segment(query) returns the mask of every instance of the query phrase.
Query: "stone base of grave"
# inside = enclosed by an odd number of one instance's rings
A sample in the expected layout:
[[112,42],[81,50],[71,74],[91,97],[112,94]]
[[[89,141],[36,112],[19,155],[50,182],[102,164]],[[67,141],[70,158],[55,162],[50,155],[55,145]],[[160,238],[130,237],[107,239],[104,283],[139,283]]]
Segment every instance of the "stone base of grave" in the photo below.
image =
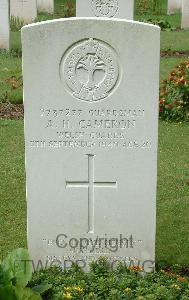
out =
[[49,14],[53,14],[54,12],[54,0],[38,0],[37,3],[37,8],[38,12],[45,12]]
[[184,15],[183,17],[182,15],[182,20],[181,27],[182,29],[189,30],[189,15]]
[[21,104],[2,103],[1,105],[0,103],[0,119],[7,119],[16,120],[23,119],[24,111],[23,105]]

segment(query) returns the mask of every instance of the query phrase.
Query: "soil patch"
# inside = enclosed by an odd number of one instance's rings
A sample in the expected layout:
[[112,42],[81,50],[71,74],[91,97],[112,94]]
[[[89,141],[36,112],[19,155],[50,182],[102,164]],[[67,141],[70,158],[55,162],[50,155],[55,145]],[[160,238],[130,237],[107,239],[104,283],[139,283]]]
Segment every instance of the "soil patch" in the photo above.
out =
[[23,119],[24,115],[24,109],[22,104],[18,104],[4,103],[0,103],[0,119],[7,119],[16,120]]
[[161,51],[161,57],[168,58],[183,58],[181,57],[185,58],[189,58],[189,51]]

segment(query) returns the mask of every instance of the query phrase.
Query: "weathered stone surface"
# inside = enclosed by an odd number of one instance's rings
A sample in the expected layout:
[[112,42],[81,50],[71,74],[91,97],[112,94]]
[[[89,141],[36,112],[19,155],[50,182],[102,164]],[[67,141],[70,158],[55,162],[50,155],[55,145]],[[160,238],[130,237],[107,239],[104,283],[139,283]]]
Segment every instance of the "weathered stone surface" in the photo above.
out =
[[184,29],[189,29],[189,1],[187,0],[183,0],[182,3],[182,20],[181,27]]
[[0,49],[4,49],[9,50],[9,7],[8,0],[1,0],[0,3]]
[[19,18],[19,19],[24,21],[25,24],[28,24],[34,21],[37,16],[37,5],[36,0],[10,0],[10,15],[15,18]]
[[57,261],[65,267],[69,266],[71,261],[78,262],[83,266],[92,260],[106,255],[112,262],[112,267],[118,261],[124,261],[129,264],[133,260],[142,264],[147,260],[155,260],[156,191],[158,118],[159,55],[160,49],[160,31],[157,26],[129,21],[110,19],[84,19],[70,18],[25,26],[22,31],[25,121],[26,172],[27,178],[28,226],[28,241],[30,254],[36,265],[39,260],[48,265]]
[[54,0],[37,0],[37,8],[39,12],[46,12],[50,14],[53,14],[54,12]]
[[106,0],[108,1],[100,0],[76,0],[76,16],[79,17],[98,17],[119,18],[128,19],[132,20],[134,15],[134,0]]
[[168,4],[167,11],[168,15],[170,15],[178,12],[181,11],[182,5],[182,0],[168,0]]

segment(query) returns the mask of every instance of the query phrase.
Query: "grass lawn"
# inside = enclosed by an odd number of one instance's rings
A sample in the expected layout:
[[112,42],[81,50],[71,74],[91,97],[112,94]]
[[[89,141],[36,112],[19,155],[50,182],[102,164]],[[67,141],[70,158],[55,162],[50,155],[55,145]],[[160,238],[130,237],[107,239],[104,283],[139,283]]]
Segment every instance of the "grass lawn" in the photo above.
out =
[[0,220],[0,255],[3,256],[9,251],[14,248],[21,247],[26,247],[26,214],[25,191],[24,162],[24,151],[23,128],[23,122],[19,121],[4,121],[0,120],[0,145],[1,143],[0,152]]
[[135,20],[142,21],[147,21],[149,19],[157,20],[161,20],[168,21],[172,28],[180,28],[181,26],[181,15],[180,13],[172,15],[170,15],[170,16],[165,13],[163,14],[157,15],[147,14],[139,15],[135,15]]
[[19,31],[11,31],[10,34],[10,46],[14,53],[15,52],[19,54],[21,54],[21,50],[22,52],[21,47],[22,49],[21,44],[21,32]]
[[68,0],[70,1],[64,0],[56,0],[54,1],[55,5],[55,14],[59,15],[63,14],[64,10],[63,8],[65,4],[71,3],[71,4],[74,8],[74,16],[75,14],[76,0]]
[[187,31],[176,31],[170,32],[162,31],[161,34],[161,50],[181,51],[189,51],[189,30]]
[[159,146],[158,169],[158,183],[157,218],[157,256],[158,260],[164,260],[169,264],[177,263],[184,264],[189,264],[189,235],[188,237],[189,224],[189,155],[188,157],[189,149],[188,135],[189,131],[189,124],[171,124],[160,122],[159,135]]
[[184,60],[185,60],[187,59],[179,58],[161,58],[160,67],[160,80],[162,80],[166,79],[168,75],[173,68]]
[[[189,222],[189,207],[188,203],[189,199],[189,145],[188,140],[189,124],[171,124],[160,122],[159,131],[159,147],[158,170],[158,189],[157,212],[157,261],[163,260],[168,264],[182,263],[180,264],[188,264],[189,250],[188,246],[189,240],[188,234]],[[0,120],[0,138],[1,142],[0,153],[0,163],[1,167],[0,174],[0,197],[1,201],[0,218],[0,257],[5,256],[8,252],[17,247],[26,247],[26,214],[25,191],[24,158],[24,148],[23,125],[23,121],[12,121]]]
[[[152,11],[146,11],[143,13],[141,13],[141,10],[137,10],[138,7],[136,3],[139,2],[140,4],[140,0],[136,0],[135,3],[136,7],[135,8],[135,20],[143,21],[146,20],[150,19],[159,20],[163,20],[168,21],[172,28],[180,28],[181,24],[181,13],[179,12],[175,14],[169,16],[168,14],[167,16],[167,6],[168,0],[159,0],[157,1],[159,5],[158,6],[156,10],[156,14],[152,13]],[[146,3],[150,3],[150,1],[146,1]]]
[[5,52],[0,54],[0,101],[9,101],[13,103],[22,103],[22,73],[21,62],[21,58],[17,57],[15,57],[12,55],[8,53]]

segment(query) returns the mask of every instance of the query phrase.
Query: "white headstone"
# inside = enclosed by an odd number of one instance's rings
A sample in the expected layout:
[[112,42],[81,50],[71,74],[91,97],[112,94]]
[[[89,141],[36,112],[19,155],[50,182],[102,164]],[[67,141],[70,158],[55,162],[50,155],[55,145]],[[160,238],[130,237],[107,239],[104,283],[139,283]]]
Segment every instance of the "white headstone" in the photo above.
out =
[[108,1],[100,0],[76,0],[76,16],[79,17],[97,17],[120,18],[133,20],[134,14],[134,0],[106,0]]
[[101,256],[108,256],[112,262],[138,260],[142,263],[148,260],[155,261],[156,188],[158,123],[158,102],[160,35],[159,27],[143,23],[113,19],[79,18],[70,18],[51,21],[25,26],[22,30],[25,122],[26,171],[27,177],[28,227],[28,240],[30,254],[36,265],[40,261],[49,266],[53,261],[60,261],[64,268],[69,265],[69,260],[73,262],[80,261],[81,265]]
[[54,0],[37,0],[37,8],[39,12],[46,12],[50,14],[53,14],[54,12]]
[[183,0],[182,3],[182,17],[181,28],[185,29],[189,29],[189,0]]
[[178,12],[181,11],[182,4],[182,0],[168,0],[167,14],[170,15]]
[[37,16],[37,5],[36,0],[10,0],[10,16],[15,17],[13,18],[18,18],[23,21],[26,24],[32,23],[36,18]]
[[4,49],[9,50],[9,5],[8,0],[0,0],[0,49]]

